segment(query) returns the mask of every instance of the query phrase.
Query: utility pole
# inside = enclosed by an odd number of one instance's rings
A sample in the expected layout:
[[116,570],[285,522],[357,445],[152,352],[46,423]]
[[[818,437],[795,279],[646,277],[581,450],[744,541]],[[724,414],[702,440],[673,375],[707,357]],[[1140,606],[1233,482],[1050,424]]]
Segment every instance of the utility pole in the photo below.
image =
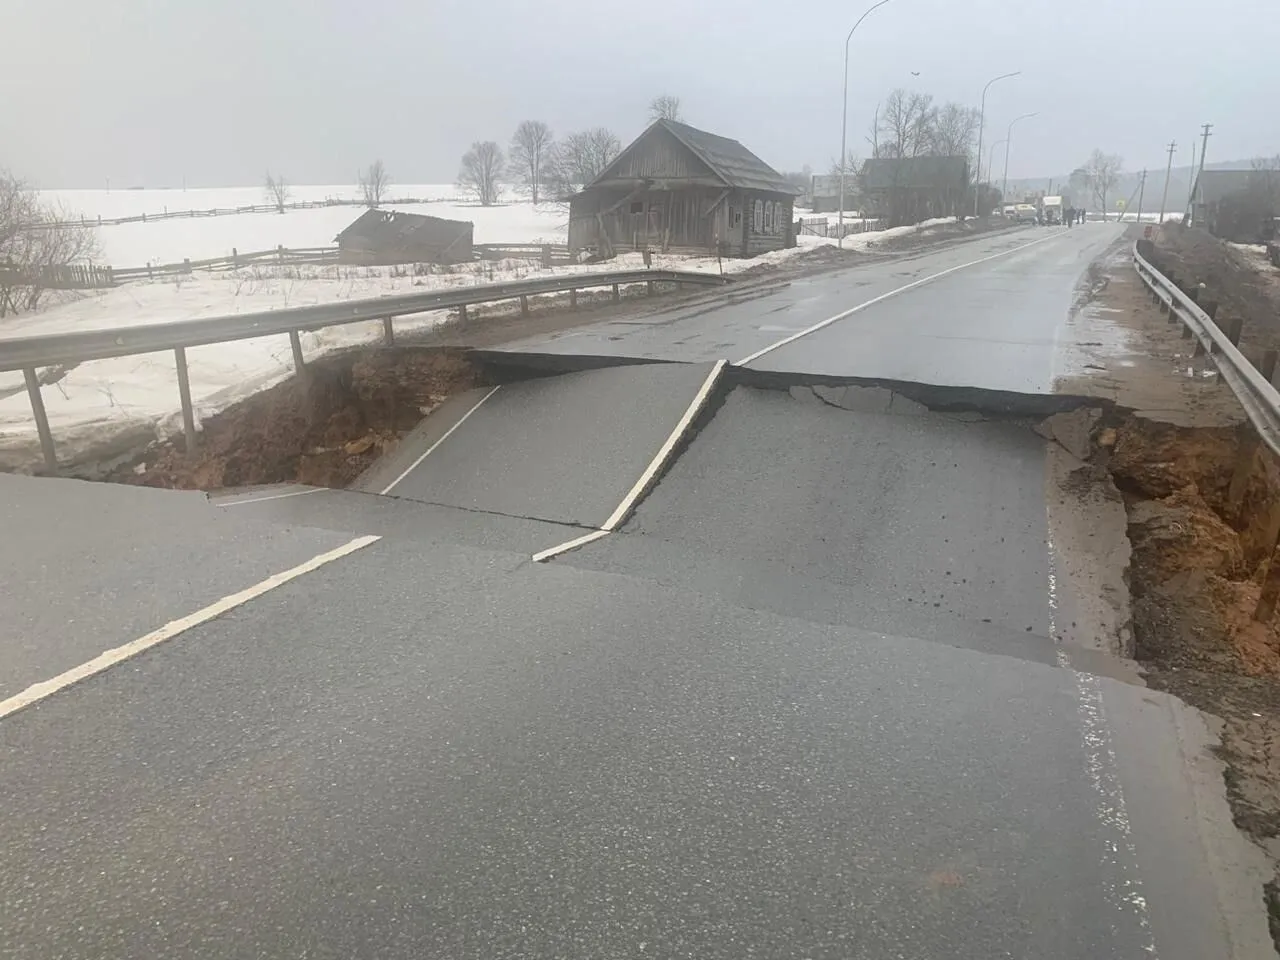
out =
[[1145,184],[1147,176],[1147,170],[1142,171],[1139,191],[1138,208],[1136,220],[1141,225],[1143,205],[1145,193]]
[[1166,178],[1162,198],[1158,223],[1162,224],[1167,202],[1173,157],[1176,146],[1176,141],[1171,141],[1168,147],[1168,161],[1166,173]]
[[[1189,188],[1187,202],[1183,220],[1184,224],[1189,224],[1195,185],[1195,177],[1190,177],[1191,184]],[[1195,149],[1194,138],[1191,144],[1192,154],[1189,172],[1195,170],[1195,163],[1196,147]]]
[[1203,172],[1207,150],[1207,143],[1213,124],[1206,123],[1202,127],[1202,145],[1199,166],[1193,185],[1193,193],[1191,200],[1192,213],[1194,213],[1194,187],[1200,176]]

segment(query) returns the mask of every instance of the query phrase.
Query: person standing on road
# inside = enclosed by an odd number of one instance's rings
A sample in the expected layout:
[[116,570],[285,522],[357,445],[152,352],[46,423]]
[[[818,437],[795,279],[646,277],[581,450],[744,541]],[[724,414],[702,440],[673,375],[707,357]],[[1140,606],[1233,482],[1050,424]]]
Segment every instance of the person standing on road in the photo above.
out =
[[1069,228],[1071,227],[1075,219],[1077,212],[1074,207],[1068,207],[1064,210],[1063,217],[1063,223]]

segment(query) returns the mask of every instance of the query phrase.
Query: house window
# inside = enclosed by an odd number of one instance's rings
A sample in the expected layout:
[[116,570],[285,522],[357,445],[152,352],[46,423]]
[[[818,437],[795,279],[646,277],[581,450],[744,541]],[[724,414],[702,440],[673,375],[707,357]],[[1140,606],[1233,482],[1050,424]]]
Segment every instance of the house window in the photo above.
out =
[[644,206],[642,201],[633,201],[630,205],[630,214],[643,214]]
[[738,209],[734,207],[729,207],[729,218],[730,226],[736,228],[741,226],[742,222],[742,212]]
[[754,233],[759,234],[763,233],[763,221],[764,217],[763,210],[764,205],[762,200],[757,199],[754,204],[753,227]]
[[764,211],[764,233],[769,234],[774,233],[774,203],[771,201],[766,201]]

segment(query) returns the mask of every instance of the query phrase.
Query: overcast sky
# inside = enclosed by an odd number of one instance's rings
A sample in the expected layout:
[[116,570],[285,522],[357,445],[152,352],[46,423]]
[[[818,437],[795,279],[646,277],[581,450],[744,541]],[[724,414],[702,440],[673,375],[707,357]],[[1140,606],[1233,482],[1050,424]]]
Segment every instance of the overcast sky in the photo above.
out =
[[[686,122],[740,140],[778,169],[826,169],[839,150],[843,38],[868,0],[463,0],[3,0],[4,57],[0,57],[0,164],[44,187],[120,185],[256,185],[268,167],[299,183],[351,183],[359,167],[381,156],[398,183],[451,182],[461,154],[473,139],[506,142],[518,120],[540,118],[559,131],[606,124],[626,142],[644,127],[648,99],[663,91],[681,96]],[[1214,122],[1209,160],[1280,153],[1280,114],[1274,97],[1280,74],[1280,3],[1266,0],[893,0],[870,15],[851,41],[849,143],[861,153],[877,102],[898,85],[977,106],[984,82],[999,73],[1021,69],[1022,76],[993,85],[987,101],[987,146],[1002,138],[1013,116],[1038,111],[1016,128],[1009,172],[1014,177],[1069,172],[1095,147],[1122,154],[1129,169],[1164,166],[1164,145],[1177,138],[1182,164],[1201,122]]]

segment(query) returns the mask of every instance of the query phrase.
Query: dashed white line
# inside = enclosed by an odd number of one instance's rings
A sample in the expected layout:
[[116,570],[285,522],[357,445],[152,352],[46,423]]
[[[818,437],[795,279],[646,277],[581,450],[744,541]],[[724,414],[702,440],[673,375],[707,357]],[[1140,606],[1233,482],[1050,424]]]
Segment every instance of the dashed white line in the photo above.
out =
[[230,507],[289,498],[326,491],[331,488],[323,488],[317,487],[258,497],[231,500],[215,501],[215,505],[221,507]]
[[477,410],[500,389],[500,386],[495,386],[474,405],[435,442],[386,487],[380,491],[380,495],[386,495],[412,472],[432,453],[460,427]]
[[612,514],[599,529],[534,554],[532,558],[535,562],[545,562],[554,557],[600,539],[612,532],[626,520],[638,501],[670,459],[675,449],[705,405],[728,364],[723,358],[715,363],[674,428],[640,477],[624,497]]
[[1013,248],[955,266],[912,282],[866,301],[780,340],[737,361],[736,366],[744,366],[757,360],[773,351],[884,301],[964,269],[1007,256],[1057,237],[1062,234],[1054,233]]
[[287,583],[379,540],[379,536],[370,535],[356,538],[336,548],[318,555],[294,567],[271,576],[241,591],[224,597],[205,607],[121,646],[111,649],[84,663],[45,681],[39,682],[0,702],[0,720],[52,696],[56,693],[136,656]]

